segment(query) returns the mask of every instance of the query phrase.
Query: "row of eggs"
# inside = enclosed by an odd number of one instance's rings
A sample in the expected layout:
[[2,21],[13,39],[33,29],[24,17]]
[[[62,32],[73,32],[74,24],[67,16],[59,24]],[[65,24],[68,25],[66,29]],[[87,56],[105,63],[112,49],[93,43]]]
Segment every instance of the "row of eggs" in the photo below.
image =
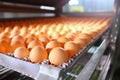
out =
[[[31,62],[37,63],[41,63],[42,61],[48,59],[52,65],[60,65],[66,62],[71,58],[75,57],[75,55],[93,39],[104,30],[108,26],[110,19],[108,18],[91,18],[93,19],[84,18],[80,19],[76,18],[63,18],[59,17],[61,18],[55,18],[49,19],[51,18],[45,19],[42,20],[44,21],[38,20],[40,19],[33,21],[35,20],[30,20],[14,22],[8,23],[10,22],[2,23],[0,25],[2,26],[0,29],[1,34],[0,35],[0,52],[6,54],[10,52],[15,57],[19,59],[24,59],[22,58],[28,57],[29,58]],[[12,24],[12,28],[11,26]]]

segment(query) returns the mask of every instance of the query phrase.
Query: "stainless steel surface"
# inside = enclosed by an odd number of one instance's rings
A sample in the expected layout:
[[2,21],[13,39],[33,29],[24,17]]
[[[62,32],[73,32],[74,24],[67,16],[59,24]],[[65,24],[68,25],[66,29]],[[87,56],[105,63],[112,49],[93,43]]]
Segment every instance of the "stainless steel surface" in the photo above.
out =
[[28,76],[34,78],[36,77],[38,72],[39,72],[39,68],[40,64],[33,64],[29,62],[28,62],[18,59],[12,57],[7,55],[5,55],[1,53],[0,56],[0,65],[1,65],[14,70]]
[[57,80],[59,76],[60,71],[61,69],[57,67],[51,66],[53,65],[42,64],[41,66],[40,64],[39,73],[38,71],[36,78],[35,76],[35,80]]
[[[58,79],[59,75],[59,72],[61,69],[57,67],[51,66],[53,65],[41,64],[36,64],[29,62],[17,59],[7,55],[1,54],[0,55],[1,60],[0,58],[0,64],[11,69],[12,69],[25,75],[35,79],[38,80],[49,80],[47,79],[51,80],[55,80]],[[5,67],[4,71],[6,69]]]
[[106,38],[102,43],[97,49],[94,53],[94,54],[85,66],[79,75],[78,74],[77,80],[89,80],[96,67],[98,64],[98,63],[100,60],[105,50],[108,45],[109,42]]
[[110,68],[111,59],[111,55],[110,53],[107,57],[107,61],[106,59],[105,64],[98,78],[98,80],[105,80],[108,73],[108,71]]

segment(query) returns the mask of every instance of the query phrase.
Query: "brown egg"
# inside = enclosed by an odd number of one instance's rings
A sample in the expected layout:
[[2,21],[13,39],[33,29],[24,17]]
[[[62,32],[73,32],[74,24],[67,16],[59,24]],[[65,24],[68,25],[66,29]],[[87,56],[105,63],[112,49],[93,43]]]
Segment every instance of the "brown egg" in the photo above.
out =
[[88,35],[92,40],[96,35],[97,34],[91,31],[85,31],[81,33]]
[[13,31],[18,31],[19,29],[19,25],[15,25],[13,29]]
[[56,39],[60,37],[61,35],[57,32],[52,32],[51,38],[54,39]]
[[6,48],[2,45],[0,43],[0,52],[2,53],[6,53]]
[[11,27],[6,27],[4,31],[6,32],[10,32],[11,31]]
[[32,37],[28,37],[28,39],[27,37],[25,41],[27,45],[31,42],[31,41],[36,40]]
[[10,45],[9,41],[5,40],[6,39],[1,39],[0,42],[0,44],[6,48],[6,52],[9,52],[9,50],[8,50],[10,46]]
[[75,33],[68,33],[66,36],[68,39],[73,40],[75,36]]
[[13,38],[13,35],[18,35],[19,33],[19,31],[17,30],[12,30],[10,34]]
[[19,47],[15,49],[14,53],[14,57],[21,59],[25,58],[23,57],[28,57],[29,55],[29,50],[26,49],[28,48],[23,47]]
[[24,32],[20,32],[20,33],[19,36],[20,34],[23,38],[27,38],[26,37],[28,33],[25,31]]
[[51,49],[55,48],[56,47],[62,47],[62,44],[57,41],[51,41],[47,43],[46,48],[47,52],[49,53]]
[[9,37],[10,33],[8,32],[3,32],[0,34],[1,36],[5,36]]
[[31,62],[36,62],[34,63],[41,62],[49,57],[48,56],[48,55],[45,49],[44,49],[40,46],[36,46],[33,48],[32,49],[30,52],[29,59],[30,57]]
[[9,37],[12,38],[17,35],[19,35],[19,33],[17,32],[12,32],[14,33],[11,32]]
[[27,27],[23,26],[25,27],[23,27],[20,29],[20,33],[27,32]]
[[28,44],[27,48],[31,49],[36,46],[42,46],[40,47],[44,48],[44,46],[42,42],[38,40],[34,40],[32,41]]
[[19,47],[25,47],[25,43],[24,45],[21,41],[12,41],[10,44],[9,52],[10,50],[10,52],[14,52],[15,49]]
[[91,37],[87,34],[81,33],[76,37],[78,37],[85,40],[87,44],[88,43],[91,41]]
[[63,36],[61,37],[60,37],[56,40],[62,44],[62,47],[64,47],[64,45],[67,41],[71,40]]
[[70,58],[75,56],[75,54],[77,54],[80,50],[80,48],[78,44],[77,44],[73,41],[69,41],[65,43],[64,48],[65,49],[67,53]]
[[48,37],[44,36],[39,36],[39,40],[46,46],[46,45],[50,40]]
[[3,40],[1,39],[6,40],[9,42],[12,40],[7,36],[5,35],[0,35],[0,40]]
[[50,63],[58,66],[63,64],[64,63],[68,61],[68,56],[66,52],[63,48],[59,47],[55,47],[57,48],[54,48],[50,51],[49,56]]
[[89,30],[97,35],[101,32],[100,29],[95,28],[91,30]]
[[13,37],[11,41],[13,42],[16,41],[21,41],[23,44],[25,41],[24,37],[20,35],[17,35]]
[[80,38],[78,37],[74,39],[74,42],[80,45],[78,46],[81,48],[85,47],[86,43],[87,42],[83,41],[85,40]]
[[27,36],[27,38],[31,37],[35,39],[37,39],[37,37],[33,34],[27,34],[26,38]]
[[42,27],[42,25],[38,24],[37,25],[35,29],[39,31]]

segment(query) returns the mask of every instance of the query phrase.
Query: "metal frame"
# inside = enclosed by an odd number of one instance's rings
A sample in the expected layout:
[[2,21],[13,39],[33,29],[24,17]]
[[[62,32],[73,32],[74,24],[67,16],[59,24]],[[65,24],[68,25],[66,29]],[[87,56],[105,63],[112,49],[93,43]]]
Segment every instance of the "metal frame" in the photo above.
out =
[[[109,43],[110,42],[106,39],[107,40],[104,40],[94,53],[94,54],[88,62],[80,73],[77,78],[77,80],[89,80],[91,76],[96,68],[98,64],[98,63],[100,60],[103,54]],[[89,67],[88,68],[88,66],[89,66]]]
[[68,17],[113,17],[114,15],[115,14],[111,11],[112,12],[83,12],[85,13],[77,12],[71,12],[69,13],[67,12],[61,14]]
[[114,54],[112,58],[111,71],[110,80],[116,79],[114,80],[116,80],[120,79],[119,74],[118,74],[120,70],[120,64],[119,66],[120,58],[120,1],[119,0],[115,0],[115,5],[114,10],[115,8],[114,13],[115,15],[113,24],[113,28],[111,29],[114,29],[110,32],[114,32],[114,33],[113,37],[115,34],[116,38],[112,39],[112,41],[111,41],[113,45],[112,44],[112,49],[114,53]]
[[[0,54],[0,64],[4,66],[14,70],[31,77],[37,80],[41,79],[44,80],[56,80],[58,79],[63,80],[63,76],[64,74],[68,74],[68,76],[73,76],[79,80],[79,79],[84,80],[89,80],[94,71],[99,63],[100,60],[104,52],[107,47],[110,46],[111,47],[109,48],[113,50],[114,53],[113,47],[115,47],[116,37],[113,41],[111,38],[116,35],[116,34],[113,35],[112,31],[113,32],[117,31],[118,30],[114,29],[116,27],[113,27],[114,23],[113,21],[113,26],[112,24],[110,28],[109,28],[104,31],[104,33],[102,33],[98,36],[92,41],[80,52],[78,54],[74,60],[72,58],[70,62],[70,64],[69,62],[65,68],[63,68],[55,67],[51,65],[46,64],[42,63],[44,64],[32,64],[32,63],[17,59],[10,56],[4,55],[5,54]],[[82,56],[83,55],[90,49],[97,40],[103,36],[106,31],[108,31],[111,30],[112,37],[110,38],[109,38],[111,35],[108,34],[107,36],[109,36],[107,39],[103,41],[103,43],[99,46],[95,52],[95,54],[93,54],[91,58],[87,63],[80,74],[78,75],[72,74],[71,71],[75,65],[76,64],[78,64],[78,62]],[[77,14],[79,13],[62,13],[62,15],[68,16],[68,17],[72,15],[77,15],[74,17],[93,17],[93,14],[95,18],[96,17],[102,17],[107,16],[105,17],[110,17],[114,15],[114,13],[110,12],[107,12],[103,13],[99,13],[95,15],[93,13]],[[108,69],[110,65],[111,61],[111,52],[108,56],[106,63],[108,62],[108,64],[105,64],[105,66],[101,72],[102,74],[104,71],[108,72]],[[56,11],[53,11],[56,15],[57,16],[61,15],[61,11],[62,7],[59,7],[64,3],[60,3],[62,4],[58,5]],[[98,79],[100,79],[104,80],[106,76],[103,76],[101,73]],[[105,41],[109,39],[111,39],[110,45],[108,45],[109,43],[109,42]],[[116,46],[116,53],[118,49],[118,46]],[[115,18],[116,19],[114,20],[119,22],[120,21]],[[29,12],[29,8],[25,8],[28,10]],[[36,10],[32,12],[37,12],[37,10]],[[118,40],[117,41],[118,44],[120,40]],[[20,9],[23,10],[23,7]],[[10,61],[8,64],[7,61]],[[118,17],[118,16],[119,15],[115,16]],[[119,35],[120,33],[120,32],[118,33]],[[12,63],[13,61],[14,63],[14,64]],[[104,74],[107,75],[107,74],[108,73]],[[14,10],[9,10],[12,11]],[[19,65],[21,66],[16,66]],[[119,39],[119,37],[117,38]],[[33,69],[34,67],[34,71]],[[84,74],[84,78],[83,76]],[[39,13],[39,10],[38,11]],[[46,11],[45,12],[46,14]],[[91,67],[88,67],[89,66]],[[104,78],[101,78],[102,77]]]
[[43,80],[47,80],[47,79],[51,80],[64,79],[61,77],[65,74],[69,74],[67,73],[72,70],[74,66],[78,63],[82,56],[83,54],[84,56],[85,52],[87,52],[97,40],[107,32],[109,31],[109,27],[105,29],[105,31],[100,34],[91,41],[81,52],[80,51],[74,60],[73,58],[71,62],[71,59],[66,66],[67,67],[55,67],[51,65],[46,64],[46,62],[44,63],[43,61],[43,64],[35,64],[21,60],[14,58],[11,56],[6,55],[2,54],[0,54],[0,59],[1,57],[0,61],[0,64],[4,66],[14,70],[28,76],[33,78],[37,80],[41,79]]

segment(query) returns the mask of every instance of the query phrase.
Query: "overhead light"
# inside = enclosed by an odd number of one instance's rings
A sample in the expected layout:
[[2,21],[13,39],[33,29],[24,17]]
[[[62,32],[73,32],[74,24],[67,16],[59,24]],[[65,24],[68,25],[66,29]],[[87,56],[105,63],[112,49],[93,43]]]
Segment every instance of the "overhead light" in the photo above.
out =
[[55,7],[45,6],[40,6],[40,9],[49,10],[55,10]]
[[77,0],[70,0],[69,3],[71,5],[78,5],[79,3],[79,1]]

